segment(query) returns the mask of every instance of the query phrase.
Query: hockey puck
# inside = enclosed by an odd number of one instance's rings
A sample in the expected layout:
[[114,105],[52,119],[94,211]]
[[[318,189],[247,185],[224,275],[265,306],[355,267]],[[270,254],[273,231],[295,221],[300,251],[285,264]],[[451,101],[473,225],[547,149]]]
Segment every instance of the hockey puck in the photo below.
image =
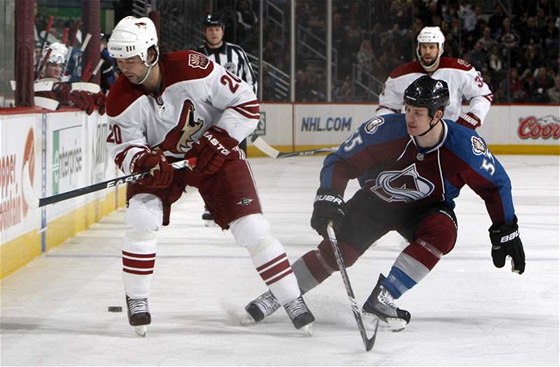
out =
[[108,308],[108,312],[122,312],[122,307],[120,306],[109,306]]

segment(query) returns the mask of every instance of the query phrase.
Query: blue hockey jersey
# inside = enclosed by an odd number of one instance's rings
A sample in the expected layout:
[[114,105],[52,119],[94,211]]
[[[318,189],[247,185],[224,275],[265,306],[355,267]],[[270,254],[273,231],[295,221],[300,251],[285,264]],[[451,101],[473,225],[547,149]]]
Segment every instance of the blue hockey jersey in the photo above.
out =
[[391,205],[417,207],[443,201],[453,209],[455,205],[454,200],[458,195],[462,187],[466,184],[483,199],[493,224],[500,224],[512,221],[515,214],[512,198],[510,180],[503,167],[488,149],[486,143],[475,131],[449,121],[442,120],[443,126],[443,137],[437,146],[426,149],[419,147],[412,136],[408,135],[404,114],[390,114],[373,118],[363,123],[336,151],[326,157],[320,176],[320,186],[343,195],[349,180],[357,177],[361,187]]

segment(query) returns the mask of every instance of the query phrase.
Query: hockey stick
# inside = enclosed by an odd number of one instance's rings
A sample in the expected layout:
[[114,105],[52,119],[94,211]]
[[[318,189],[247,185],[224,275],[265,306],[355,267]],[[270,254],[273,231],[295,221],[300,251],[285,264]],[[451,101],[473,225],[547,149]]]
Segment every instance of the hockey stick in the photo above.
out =
[[[44,52],[47,40],[54,21],[54,17],[53,16],[49,16],[48,21],[46,27],[44,31],[44,35],[41,41],[41,52],[40,56],[42,57],[43,53]],[[42,59],[40,57],[38,61],[37,59],[37,64],[35,68],[35,75],[39,75],[41,64]]]
[[325,152],[333,152],[337,150],[337,147],[325,148],[320,148],[316,149],[293,152],[281,152],[277,150],[271,146],[263,139],[259,136],[252,136],[251,141],[257,148],[270,157],[275,158],[282,158],[300,156],[307,156]]
[[[137,173],[123,176],[87,186],[81,188],[58,194],[42,198],[38,198],[35,194],[30,180],[28,164],[26,163],[23,168],[22,184],[23,188],[23,195],[25,200],[30,208],[37,208],[94,192],[108,188],[115,187],[124,183],[134,183],[139,181],[149,175],[151,171],[146,171],[141,173]],[[191,171],[196,164],[196,158],[191,158],[187,160],[183,160],[172,163],[173,169],[180,169],[187,168]]]
[[371,351],[375,343],[379,324],[379,320],[376,320],[375,329],[371,338],[368,338],[366,332],[363,320],[353,292],[343,259],[342,255],[338,246],[338,242],[331,222],[327,227],[327,234],[332,247],[346,290],[352,308],[366,351]]

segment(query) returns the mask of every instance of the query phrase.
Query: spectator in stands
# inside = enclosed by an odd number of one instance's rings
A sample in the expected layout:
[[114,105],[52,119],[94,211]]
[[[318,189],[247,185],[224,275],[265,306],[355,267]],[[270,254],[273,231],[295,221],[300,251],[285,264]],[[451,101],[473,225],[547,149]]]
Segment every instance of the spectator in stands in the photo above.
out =
[[361,43],[360,48],[356,55],[357,59],[357,63],[359,67],[357,76],[360,81],[364,82],[364,77],[363,72],[371,74],[373,69],[373,51],[370,39],[364,39]]
[[483,33],[481,38],[479,38],[477,42],[481,43],[482,49],[486,52],[490,52],[494,46],[498,44],[496,40],[492,38],[491,33],[491,29],[487,24],[483,29]]
[[551,17],[547,19],[546,27],[541,30],[541,34],[542,46],[545,51],[546,58],[553,58],[558,57],[560,49],[560,43],[559,28],[555,24],[554,19],[555,18]]
[[529,44],[539,45],[541,42],[542,30],[537,27],[536,20],[535,16],[528,16],[525,24],[521,24],[520,35],[520,43],[523,45],[531,45]]
[[247,39],[247,38],[255,35],[258,29],[258,18],[255,13],[251,8],[248,0],[239,0],[237,4],[236,16],[237,22],[237,43],[244,43]]
[[523,56],[515,63],[520,73],[522,79],[533,77],[532,76],[535,70],[542,64],[542,60],[539,54],[539,49],[534,45],[530,44],[525,46]]
[[342,80],[342,82],[337,85],[333,91],[333,96],[334,101],[348,101],[352,100],[352,84],[351,80],[349,76],[348,76]]
[[462,21],[462,29],[465,34],[470,34],[475,30],[478,19],[478,15],[475,12],[471,5],[469,0],[463,0],[460,4],[460,8],[458,12],[459,17]]
[[505,102],[509,103],[514,102],[525,102],[529,99],[529,95],[527,89],[526,83],[519,77],[518,71],[516,67],[511,67],[509,71],[509,78],[506,78],[501,81],[499,90],[501,90],[496,99],[496,100],[500,102]]
[[295,77],[296,89],[296,100],[299,102],[311,102],[316,101],[316,99],[312,92],[314,86],[312,81],[308,80],[308,73],[302,70],[298,70]]
[[513,59],[517,59],[519,53],[518,53],[517,49],[519,45],[520,40],[520,36],[516,31],[512,29],[511,24],[511,20],[509,17],[505,17],[503,21],[501,30],[497,38],[502,48],[504,57],[509,57]]
[[492,31],[492,38],[497,39],[501,31],[505,17],[504,10],[502,7],[502,3],[498,2],[494,7],[494,13],[489,17],[488,24]]
[[489,62],[489,69],[492,80],[497,81],[502,79],[504,75],[503,71],[504,65],[502,57],[497,44],[492,46],[490,51]]
[[559,74],[554,77],[554,86],[548,89],[547,93],[549,100],[551,103],[560,104],[560,74]]
[[536,69],[535,74],[531,80],[530,79],[529,87],[531,98],[531,102],[542,103],[548,103],[549,101],[548,90],[554,87],[555,83],[554,79],[548,72],[546,66],[541,65]]
[[465,59],[473,65],[476,69],[480,71],[488,69],[489,57],[488,53],[484,51],[480,42],[476,42],[472,51],[467,52]]
[[461,23],[459,17],[453,17],[449,26],[445,31],[446,37],[446,52],[447,56],[457,58],[462,57],[462,46],[461,42],[462,38]]

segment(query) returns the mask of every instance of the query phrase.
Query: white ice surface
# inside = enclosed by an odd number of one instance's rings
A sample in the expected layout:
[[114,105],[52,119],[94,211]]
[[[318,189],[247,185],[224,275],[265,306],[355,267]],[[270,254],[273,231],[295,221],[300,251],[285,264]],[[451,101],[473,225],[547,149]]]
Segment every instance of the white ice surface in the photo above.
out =
[[[457,245],[420,284],[396,302],[412,313],[412,321],[405,331],[396,334],[381,328],[373,351],[365,353],[340,275],[336,274],[305,296],[316,317],[313,336],[309,337],[294,329],[282,309],[259,325],[244,327],[239,325],[245,304],[265,290],[245,250],[236,246],[230,233],[202,226],[203,204],[197,192],[192,190],[175,205],[171,225],[161,232],[150,304],[153,320],[146,338],[137,337],[127,322],[126,313],[107,313],[107,306],[125,306],[121,280],[121,244],[124,211],[120,210],[4,279],[1,286],[1,365],[45,366],[122,365],[421,365],[439,366],[460,365],[559,365],[559,158],[550,156],[500,156],[512,179],[514,199],[527,259],[527,270],[522,276],[510,272],[509,268],[497,269],[492,266],[487,228],[490,222],[482,201],[468,188],[463,189],[456,210],[460,225]],[[265,213],[272,223],[274,235],[283,242],[292,261],[317,245],[320,239],[308,225],[322,157],[300,157],[274,160],[266,158],[251,159]],[[404,244],[396,235],[388,235],[367,251],[348,272],[360,307],[368,296],[380,272],[387,273]]]

